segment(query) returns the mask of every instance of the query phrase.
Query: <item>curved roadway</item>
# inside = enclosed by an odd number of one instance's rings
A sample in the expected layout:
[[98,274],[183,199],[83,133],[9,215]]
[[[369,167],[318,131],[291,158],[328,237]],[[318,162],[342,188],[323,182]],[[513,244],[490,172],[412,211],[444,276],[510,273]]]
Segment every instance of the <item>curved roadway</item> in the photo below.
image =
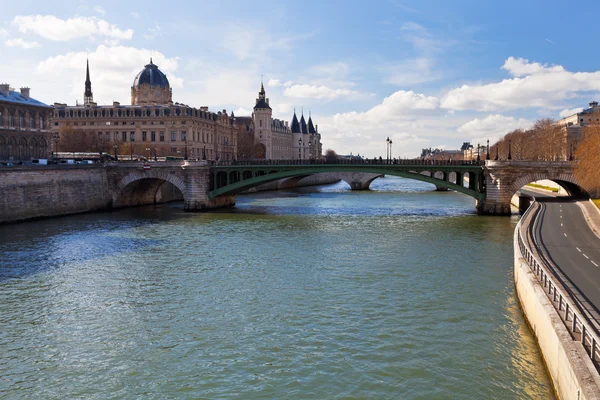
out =
[[567,197],[555,197],[541,196],[537,193],[532,193],[540,203],[542,209],[539,215],[540,223],[534,231],[534,236],[538,245],[544,248],[552,261],[571,281],[587,299],[595,306],[596,310],[600,310],[600,238],[592,231],[576,201]]

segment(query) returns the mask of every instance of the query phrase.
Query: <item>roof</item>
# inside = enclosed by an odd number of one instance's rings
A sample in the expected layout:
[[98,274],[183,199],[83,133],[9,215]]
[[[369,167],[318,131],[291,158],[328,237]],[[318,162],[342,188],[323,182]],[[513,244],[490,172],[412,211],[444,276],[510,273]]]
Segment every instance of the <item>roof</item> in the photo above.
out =
[[303,115],[302,115],[300,120],[301,132],[304,133],[308,133],[307,125]]
[[0,101],[4,101],[17,104],[41,107],[50,108],[50,106],[46,104],[32,98],[31,97],[27,98],[23,97],[20,92],[14,91],[9,91],[9,95],[4,97],[4,94],[0,93]]
[[313,124],[311,116],[309,116],[308,127],[308,131],[311,135],[312,134],[316,133],[316,131]]
[[147,64],[143,70],[138,74],[134,80],[133,86],[138,87],[143,84],[148,84],[152,86],[158,86],[164,88],[169,88],[169,82],[165,74],[161,72],[157,66],[153,64],[152,59],[151,59],[149,64]]
[[260,99],[259,98],[254,108],[255,109],[259,108],[266,109],[271,109],[271,108],[268,104],[264,98]]
[[291,129],[292,133],[300,133],[300,125],[296,116],[295,111],[294,113],[291,125]]

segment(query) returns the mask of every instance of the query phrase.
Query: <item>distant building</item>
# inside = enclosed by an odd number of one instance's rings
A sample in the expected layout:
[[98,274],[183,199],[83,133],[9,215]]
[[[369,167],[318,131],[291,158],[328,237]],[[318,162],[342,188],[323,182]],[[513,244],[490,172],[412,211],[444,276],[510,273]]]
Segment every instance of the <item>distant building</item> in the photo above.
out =
[[30,89],[24,86],[18,93],[7,84],[0,84],[0,161],[28,161],[32,159],[47,158],[51,157],[52,141],[52,134],[49,129],[49,120],[52,113],[51,107],[30,97]]
[[131,105],[122,105],[116,101],[111,105],[98,105],[93,100],[89,64],[86,65],[86,76],[83,105],[70,106],[58,103],[54,103],[52,130],[60,136],[59,147],[62,151],[87,151],[108,152],[112,154],[125,155],[186,157],[192,159],[231,160],[236,157],[237,149],[236,130],[233,124],[233,113],[230,117],[225,110],[216,113],[208,111],[208,107],[195,108],[172,101],[172,90],[166,76],[151,60],[135,78],[131,90]]
[[587,125],[600,124],[600,110],[599,103],[595,101],[589,102],[589,108],[569,116],[557,121],[557,124],[563,128],[564,134],[562,140],[562,145],[563,149],[561,157],[567,160],[583,137],[584,129]]
[[307,123],[302,113],[299,121],[294,111],[291,126],[285,121],[272,118],[272,111],[262,82],[251,116],[234,117],[234,121],[238,132],[240,145],[238,151],[240,159],[265,159],[282,160],[300,159],[307,160],[320,158],[322,153],[321,135],[318,131],[318,126],[314,125],[310,115]]

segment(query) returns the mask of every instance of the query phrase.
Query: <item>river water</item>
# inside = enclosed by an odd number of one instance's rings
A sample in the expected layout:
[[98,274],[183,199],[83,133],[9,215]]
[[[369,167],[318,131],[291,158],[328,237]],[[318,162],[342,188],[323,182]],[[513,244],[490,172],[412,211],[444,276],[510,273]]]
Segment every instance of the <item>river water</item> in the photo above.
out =
[[234,211],[192,214],[183,212],[182,203],[66,217],[0,227],[0,398],[71,399],[261,398],[342,399],[553,399],[552,390],[536,343],[521,314],[512,279],[512,235],[516,218],[475,216],[473,199],[453,192],[431,192],[432,185],[394,177],[374,180],[371,192],[351,192],[345,183],[298,191],[264,193],[238,197]]

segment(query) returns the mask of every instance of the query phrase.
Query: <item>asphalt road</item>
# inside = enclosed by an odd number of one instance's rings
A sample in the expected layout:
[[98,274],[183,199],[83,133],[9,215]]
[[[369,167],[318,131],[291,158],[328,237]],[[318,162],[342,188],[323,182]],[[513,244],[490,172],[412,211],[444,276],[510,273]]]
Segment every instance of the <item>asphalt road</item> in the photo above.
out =
[[575,201],[564,197],[538,197],[536,197],[542,206],[540,229],[536,230],[534,234],[538,244],[544,247],[552,260],[591,303],[600,311],[600,240],[589,227],[580,208]]

